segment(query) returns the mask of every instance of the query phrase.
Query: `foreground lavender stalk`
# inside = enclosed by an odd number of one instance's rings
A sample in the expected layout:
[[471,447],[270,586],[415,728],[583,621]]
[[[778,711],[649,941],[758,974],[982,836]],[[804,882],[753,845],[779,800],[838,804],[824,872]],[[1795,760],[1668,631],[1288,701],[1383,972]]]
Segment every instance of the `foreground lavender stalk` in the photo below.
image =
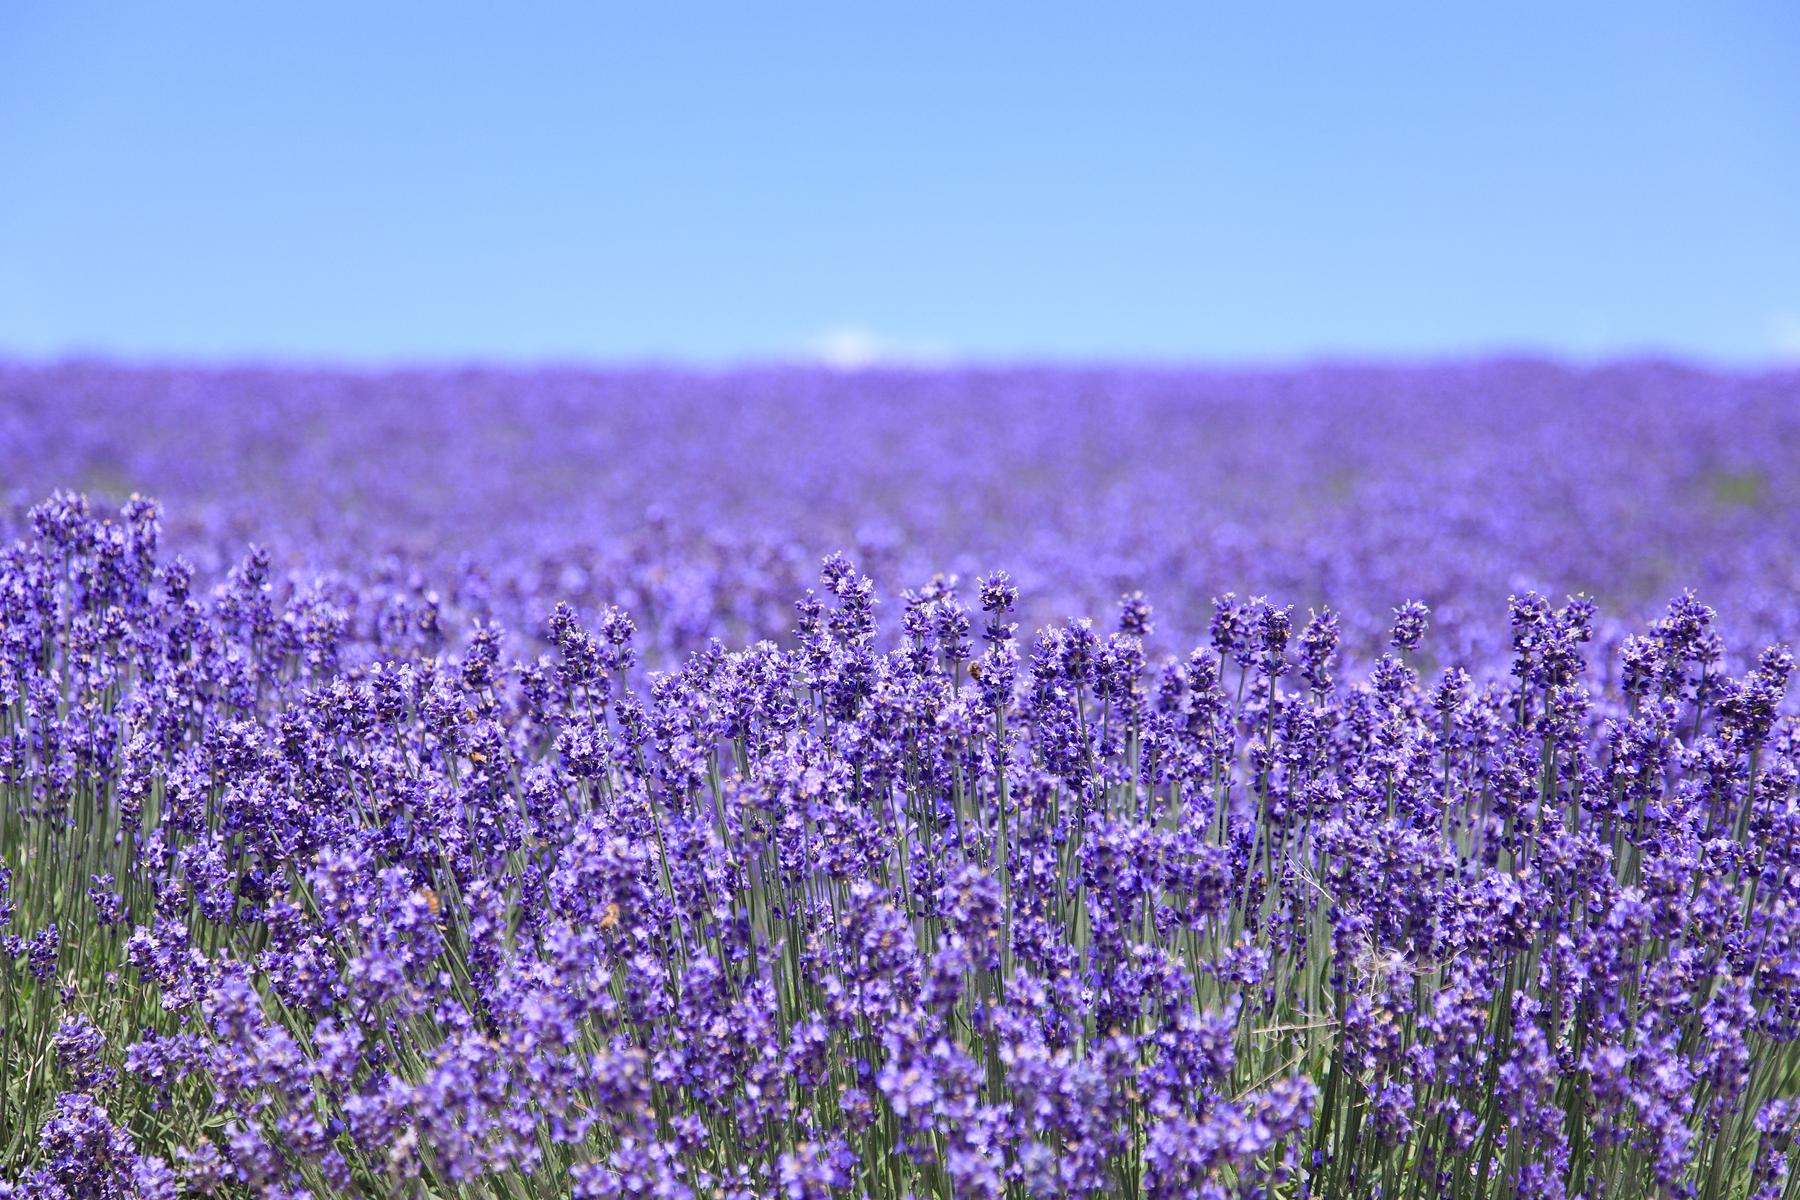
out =
[[434,642],[396,658],[392,627],[355,623],[327,588],[280,588],[256,551],[206,596],[159,546],[157,509],[135,499],[113,520],[59,495],[0,558],[0,1154],[8,1195],[794,1196],[1791,1196],[1800,992],[1800,725],[1784,706],[1792,657],[1773,649],[1733,672],[1710,610],[1685,594],[1642,634],[1600,646],[1590,602],[1514,596],[1505,658],[1436,662],[1424,604],[1396,608],[1389,651],[1353,670],[1339,661],[1336,617],[1225,596],[1192,654],[1150,663],[1151,607],[1129,594],[1110,634],[1080,619],[1019,637],[1019,590],[1000,572],[965,590],[943,577],[907,594],[885,641],[870,580],[833,555],[782,644],[711,645],[664,672],[646,671],[625,612],[549,612],[542,658],[495,627],[427,628]]

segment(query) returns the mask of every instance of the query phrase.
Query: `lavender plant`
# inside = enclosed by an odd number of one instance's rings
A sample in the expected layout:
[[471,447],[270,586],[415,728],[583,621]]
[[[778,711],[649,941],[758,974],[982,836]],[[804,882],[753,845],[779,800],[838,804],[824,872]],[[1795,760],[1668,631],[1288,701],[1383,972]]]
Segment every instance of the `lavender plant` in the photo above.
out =
[[0,1195],[42,1197],[222,1195],[909,1197],[1792,1197],[1800,993],[1800,724],[1787,700],[1790,653],[1728,646],[1712,609],[1684,592],[1634,635],[1612,631],[1586,597],[1498,596],[1488,616],[1504,649],[1483,659],[1442,641],[1431,606],[1396,596],[1375,647],[1344,646],[1340,613],[1224,594],[1185,653],[1151,653],[1160,615],[1132,591],[1109,620],[1019,624],[1030,594],[1004,573],[934,578],[900,594],[887,622],[874,582],[843,554],[825,558],[779,637],[642,661],[637,621],[620,608],[548,607],[530,630],[448,621],[429,603],[393,610],[322,578],[296,582],[254,548],[208,586],[162,545],[158,507],[134,498],[112,517],[62,493],[31,509],[0,574]]
[[1796,720],[1788,650],[1800,636],[1800,376],[1514,364],[1292,372],[610,373],[183,371],[0,366],[0,466],[15,496],[0,536],[0,1197],[325,1196],[1691,1196],[1771,1199],[1793,1193]]

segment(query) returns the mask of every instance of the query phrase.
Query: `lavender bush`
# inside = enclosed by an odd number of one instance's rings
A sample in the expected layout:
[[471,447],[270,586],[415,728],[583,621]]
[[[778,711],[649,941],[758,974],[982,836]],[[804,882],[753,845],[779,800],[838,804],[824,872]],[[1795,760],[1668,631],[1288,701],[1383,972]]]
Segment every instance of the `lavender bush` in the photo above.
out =
[[1800,724],[1788,695],[1800,606],[1800,381],[1645,366],[1581,373],[1519,363],[1478,368],[1255,374],[316,375],[12,368],[0,374],[0,456],[20,489],[0,577],[0,1196],[469,1196],[1790,1197],[1800,1105]]

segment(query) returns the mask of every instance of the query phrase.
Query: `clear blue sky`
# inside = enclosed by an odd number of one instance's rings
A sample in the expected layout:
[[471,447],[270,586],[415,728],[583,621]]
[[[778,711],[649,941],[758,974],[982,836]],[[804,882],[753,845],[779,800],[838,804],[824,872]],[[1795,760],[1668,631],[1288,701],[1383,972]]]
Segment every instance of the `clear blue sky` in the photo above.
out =
[[1800,3],[1665,3],[1043,5],[953,4],[513,5],[14,2],[0,6],[0,353],[41,359],[79,352],[161,359],[729,361],[825,355],[995,359],[1288,360],[1323,355],[1433,356],[1520,349],[1580,358],[1651,351],[1749,365],[1800,357]]

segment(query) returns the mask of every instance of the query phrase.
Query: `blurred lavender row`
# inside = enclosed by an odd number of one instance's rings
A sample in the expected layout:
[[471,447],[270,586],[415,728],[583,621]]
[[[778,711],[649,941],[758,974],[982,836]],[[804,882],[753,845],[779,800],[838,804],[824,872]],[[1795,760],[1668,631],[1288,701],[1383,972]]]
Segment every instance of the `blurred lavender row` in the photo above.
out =
[[1800,546],[1800,373],[1725,376],[1661,363],[1578,370],[1524,362],[1408,369],[1336,367],[1274,372],[1029,371],[903,372],[403,372],[381,375],[265,370],[207,372],[79,366],[0,369],[0,465],[18,514],[59,487],[118,502],[136,490],[163,502],[172,544],[212,581],[253,542],[269,547],[278,575],[341,571],[363,620],[388,598],[434,593],[448,610],[538,632],[550,602],[629,608],[658,656],[687,653],[714,636],[741,643],[787,629],[791,603],[827,552],[848,551],[888,595],[944,572],[969,577],[1003,564],[1021,584],[1025,625],[1105,610],[1122,591],[1143,590],[1164,614],[1156,647],[1181,652],[1202,630],[1212,597],[1230,591],[1339,610],[1351,650],[1378,648],[1393,604],[1417,596],[1434,606],[1443,659],[1470,662],[1495,655],[1505,596],[1523,590],[1594,596],[1606,625],[1635,628],[1684,587],[1716,606],[1733,647],[1795,638]]

